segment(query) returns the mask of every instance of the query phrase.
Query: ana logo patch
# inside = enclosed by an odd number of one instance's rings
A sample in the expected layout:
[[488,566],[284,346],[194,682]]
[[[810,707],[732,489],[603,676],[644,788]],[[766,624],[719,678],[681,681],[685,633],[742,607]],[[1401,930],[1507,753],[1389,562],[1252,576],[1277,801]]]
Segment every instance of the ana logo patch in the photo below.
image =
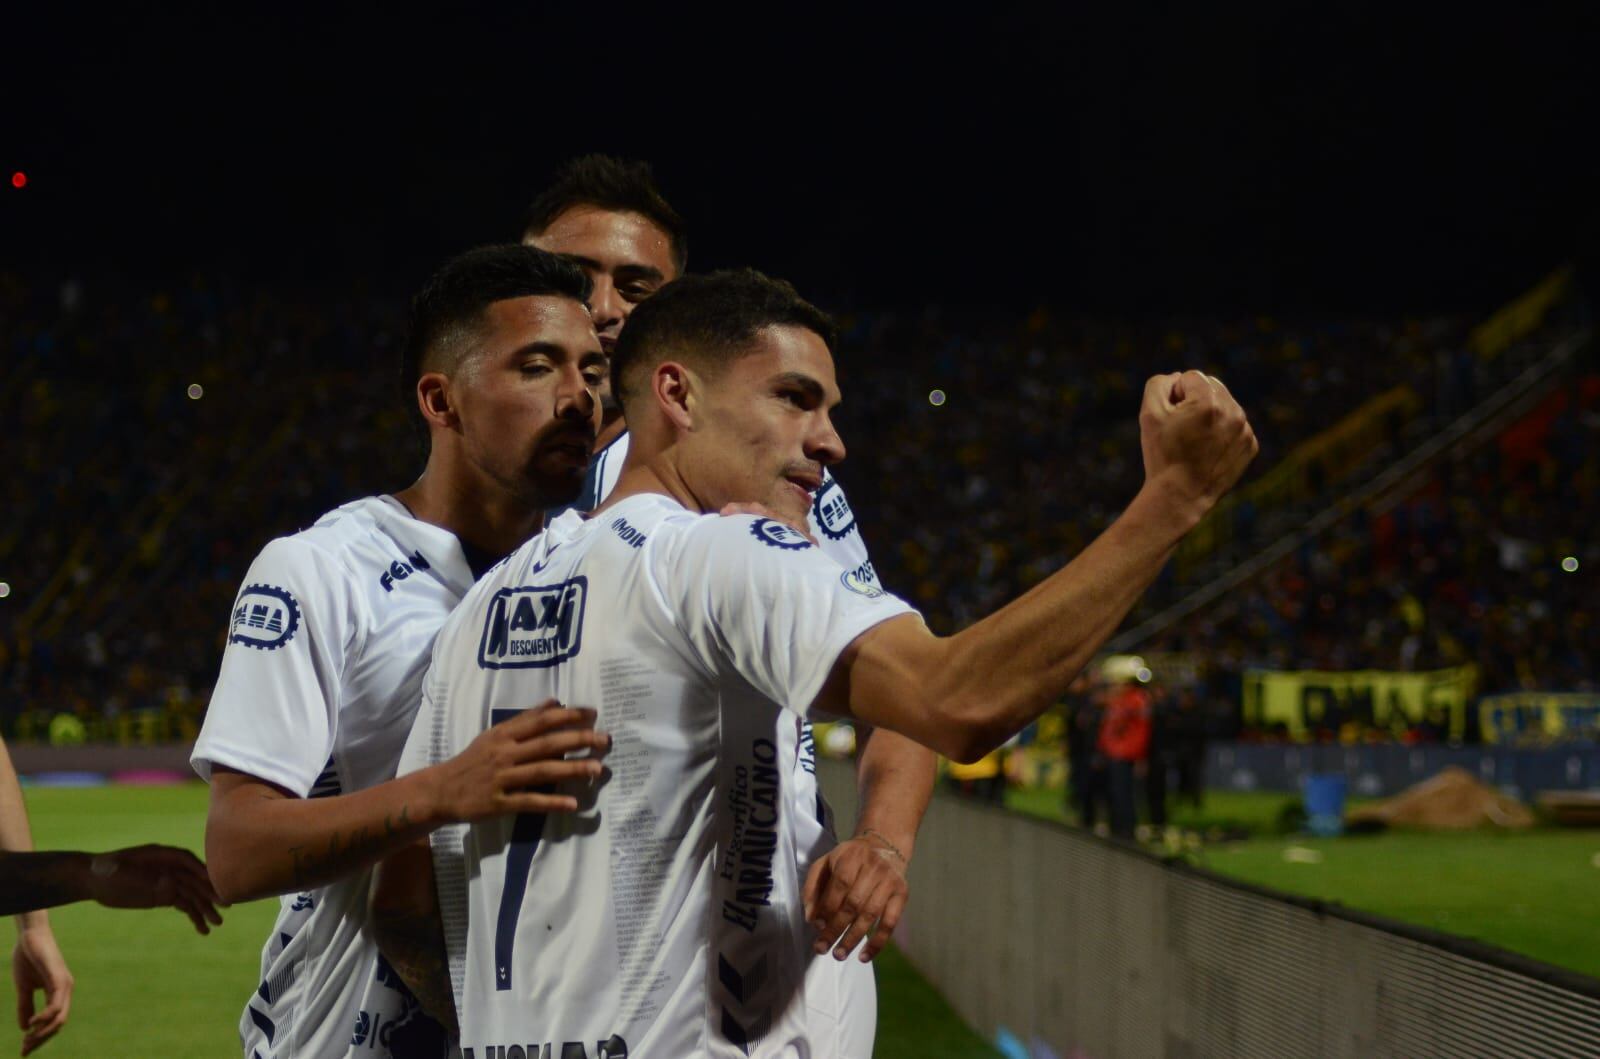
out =
[[831,540],[839,540],[856,531],[856,522],[849,503],[837,481],[829,476],[816,494],[813,507],[813,518],[821,532]]
[[264,650],[275,650],[291,640],[300,625],[300,609],[293,595],[284,589],[273,585],[257,584],[247,586],[237,599],[232,619],[229,642]]
[[784,550],[802,550],[812,546],[810,541],[802,534],[782,523],[771,519],[761,518],[751,524],[750,533],[766,545]]
[[581,647],[582,627],[587,594],[587,578],[580,576],[555,585],[502,588],[490,601],[479,652],[479,666],[488,669],[515,668],[541,668],[555,666],[577,655]]
[[880,587],[866,580],[854,571],[844,571],[840,576],[840,581],[846,589],[871,599],[878,599],[886,594]]

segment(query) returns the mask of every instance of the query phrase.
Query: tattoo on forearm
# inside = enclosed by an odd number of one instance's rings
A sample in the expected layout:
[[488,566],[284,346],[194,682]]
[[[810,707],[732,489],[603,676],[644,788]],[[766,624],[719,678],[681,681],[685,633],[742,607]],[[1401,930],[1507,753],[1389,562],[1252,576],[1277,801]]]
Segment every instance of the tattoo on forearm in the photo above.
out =
[[303,889],[322,885],[348,873],[373,864],[397,845],[397,838],[410,838],[406,833],[411,825],[408,806],[402,805],[397,813],[386,815],[381,831],[362,825],[345,834],[335,833],[321,852],[298,844],[289,848],[294,886]]

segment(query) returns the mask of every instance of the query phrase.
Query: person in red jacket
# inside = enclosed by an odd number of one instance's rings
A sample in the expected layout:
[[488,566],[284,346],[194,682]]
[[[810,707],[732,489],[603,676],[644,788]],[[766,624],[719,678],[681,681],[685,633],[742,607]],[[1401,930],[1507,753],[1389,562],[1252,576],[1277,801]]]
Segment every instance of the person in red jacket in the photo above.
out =
[[1137,683],[1136,671],[1143,666],[1136,658],[1124,664],[1122,658],[1112,658],[1103,666],[1102,673],[1113,685],[1108,694],[1098,742],[1100,752],[1108,762],[1111,828],[1115,837],[1129,839],[1134,837],[1136,817],[1134,798],[1135,768],[1142,762],[1147,764],[1151,737],[1151,695]]

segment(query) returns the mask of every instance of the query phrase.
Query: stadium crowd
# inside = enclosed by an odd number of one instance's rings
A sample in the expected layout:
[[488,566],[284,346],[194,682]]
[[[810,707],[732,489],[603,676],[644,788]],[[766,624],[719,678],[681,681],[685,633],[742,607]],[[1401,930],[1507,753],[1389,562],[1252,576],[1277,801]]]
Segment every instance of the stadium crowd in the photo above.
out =
[[[344,499],[403,487],[421,469],[422,442],[395,384],[404,305],[361,291],[338,300],[199,279],[157,290],[70,281],[51,288],[1,276],[1,407],[16,424],[0,495],[8,513],[0,544],[0,724],[9,735],[43,739],[53,716],[75,714],[91,737],[128,736],[127,718],[162,716],[155,738],[191,738],[214,680],[226,616],[248,560],[267,539],[296,530]],[[1024,318],[930,309],[922,313],[860,313],[845,317],[839,362],[846,400],[837,417],[853,456],[839,469],[884,583],[920,606],[936,631],[953,631],[1038,581],[1100,532],[1137,488],[1141,473],[1135,417],[1143,378],[1177,363],[1200,365],[1225,381],[1256,421],[1262,448],[1253,477],[1378,393],[1409,384],[1419,400],[1414,418],[1394,421],[1370,461],[1380,464],[1490,391],[1512,364],[1487,365],[1468,353],[1462,320],[1093,323],[1040,310]],[[1482,690],[1594,688],[1595,594],[1582,591],[1600,560],[1584,539],[1597,500],[1596,383],[1591,375],[1494,442],[1445,465],[1427,487],[1385,513],[1353,516],[1231,598],[1170,630],[1154,648],[1198,653],[1206,659],[1200,693],[1214,712],[1237,702],[1237,676],[1247,665],[1420,668],[1471,659],[1482,667]],[[1239,512],[1235,531],[1259,545],[1305,512]],[[1154,606],[1189,588],[1169,572],[1153,593]],[[1325,503],[1341,483],[1328,481],[1307,502]],[[1555,565],[1569,555],[1582,563],[1575,576]]]

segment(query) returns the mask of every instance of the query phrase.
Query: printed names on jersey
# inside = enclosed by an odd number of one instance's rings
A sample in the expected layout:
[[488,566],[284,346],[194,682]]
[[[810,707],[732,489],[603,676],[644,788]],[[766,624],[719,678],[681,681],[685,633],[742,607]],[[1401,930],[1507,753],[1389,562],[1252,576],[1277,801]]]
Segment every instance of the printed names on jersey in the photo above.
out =
[[622,975],[620,1006],[641,1020],[654,1019],[673,983],[664,975],[651,978],[651,953],[657,940],[649,932],[655,910],[649,898],[660,891],[671,870],[674,852],[684,835],[660,835],[660,818],[648,797],[647,786],[650,770],[650,754],[638,733],[647,716],[646,709],[652,694],[653,667],[636,659],[612,659],[601,664],[601,723],[614,737],[607,763],[610,774],[606,789],[611,806],[613,920]]

